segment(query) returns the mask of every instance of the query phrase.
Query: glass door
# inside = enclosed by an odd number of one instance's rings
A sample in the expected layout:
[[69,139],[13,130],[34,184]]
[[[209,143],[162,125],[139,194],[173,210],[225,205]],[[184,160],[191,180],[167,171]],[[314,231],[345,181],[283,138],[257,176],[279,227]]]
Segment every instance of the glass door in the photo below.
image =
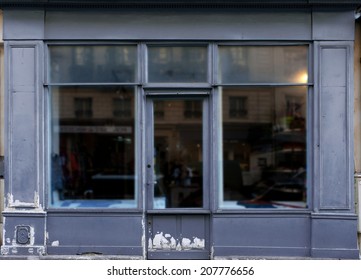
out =
[[147,182],[146,186],[147,202],[148,236],[148,258],[192,258],[205,259],[209,258],[209,171],[208,164],[209,160],[208,97],[200,94],[174,95],[151,95],[147,101],[147,149]]

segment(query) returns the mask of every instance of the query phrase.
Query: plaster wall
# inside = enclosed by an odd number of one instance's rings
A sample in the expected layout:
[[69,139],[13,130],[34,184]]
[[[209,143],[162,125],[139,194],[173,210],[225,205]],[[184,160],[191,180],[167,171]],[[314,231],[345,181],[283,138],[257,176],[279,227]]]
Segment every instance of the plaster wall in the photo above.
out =
[[[2,23],[3,23],[2,11],[0,9],[0,156],[4,156],[4,147],[3,130],[4,124],[3,103],[3,82],[4,78],[3,73],[3,42],[2,37],[3,39],[2,33],[3,27]],[[4,183],[3,179],[0,179],[0,214],[3,210],[4,192]],[[2,242],[2,227],[3,219],[2,215],[0,215],[0,245]]]

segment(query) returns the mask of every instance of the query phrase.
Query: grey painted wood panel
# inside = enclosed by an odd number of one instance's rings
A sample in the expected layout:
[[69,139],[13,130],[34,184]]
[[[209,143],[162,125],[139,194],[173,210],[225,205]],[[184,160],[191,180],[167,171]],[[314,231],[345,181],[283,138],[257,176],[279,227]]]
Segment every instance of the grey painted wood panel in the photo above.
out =
[[12,166],[10,179],[12,188],[11,189],[14,199],[23,202],[29,202],[34,203],[34,199],[37,183],[37,172],[36,168],[37,164],[36,149],[36,133],[35,104],[35,92],[25,93],[14,92],[13,94],[12,132],[11,151],[11,166]]
[[346,112],[346,87],[323,87],[321,94],[321,162],[322,166],[321,171],[322,176],[320,208],[338,208],[345,209],[349,208],[348,173],[347,138],[346,137],[347,133]]
[[344,258],[359,259],[359,252],[357,246],[357,217],[355,214],[341,215],[332,215],[328,214],[312,214],[312,229],[311,236],[312,240],[311,253],[311,257],[325,258],[323,257],[334,258]]
[[337,47],[333,48],[332,47],[328,48],[322,48],[321,59],[322,66],[321,71],[323,74],[321,77],[322,87],[346,87],[347,79],[346,74],[347,76],[347,50],[343,47],[339,48]]
[[275,11],[271,13],[266,11],[262,12],[220,10],[153,10],[148,12],[144,10],[82,11],[62,11],[18,10],[4,10],[4,40],[27,39],[72,39],[105,40],[109,39],[142,40],[162,39],[169,40],[185,39],[198,40],[333,40],[354,40],[354,11],[322,12],[315,12],[311,13],[298,11],[289,12]]
[[304,12],[285,13],[281,12],[244,12],[217,10],[172,10],[132,11],[127,10],[113,12],[105,11],[99,12],[95,11],[81,12],[46,11],[46,26],[45,35],[46,39],[86,39],[93,40],[99,39],[152,40],[160,39],[165,40],[187,39],[194,40],[272,40],[311,40],[311,14]]
[[38,47],[37,43],[21,42],[11,43],[6,44],[7,74],[8,75],[6,87],[7,91],[7,102],[8,106],[7,110],[9,123],[9,127],[7,127],[8,143],[7,156],[8,160],[6,164],[9,176],[9,180],[7,186],[7,190],[12,197],[9,201],[9,206],[18,207],[39,207],[39,201],[40,197],[39,192],[38,168],[39,164],[38,149],[38,145],[39,141],[37,132],[39,128],[38,119],[38,103],[37,80],[39,68],[37,60]]
[[213,243],[215,256],[226,255],[237,255],[241,256],[250,255],[256,256],[279,255],[291,255],[304,256],[308,254],[307,248],[310,248],[311,241],[309,236],[310,228],[310,221],[307,216],[293,215],[286,216],[274,214],[264,215],[260,214],[256,215],[244,215],[241,218],[238,214],[234,216],[230,215],[224,216],[218,216],[213,218]]
[[47,221],[47,231],[49,232],[48,243],[47,245],[55,249],[60,246],[67,247],[82,247],[87,248],[92,247],[94,253],[98,247],[132,247],[136,248],[142,246],[142,237],[143,233],[142,226],[142,215],[110,214],[102,213],[96,214],[73,215],[69,213],[64,214],[49,214]]
[[25,91],[30,92],[34,92],[35,90],[35,47],[24,47],[20,46],[18,47],[13,47],[11,52],[12,64],[13,65],[11,74],[12,80],[11,87],[12,85],[12,91],[17,92]]
[[313,22],[312,27],[313,31],[312,40],[354,40],[354,34],[355,24],[354,11],[350,10],[346,11],[341,10],[336,12],[313,12],[312,19]]
[[3,39],[6,40],[16,39],[23,40],[27,40],[44,39],[44,10],[22,9],[13,9],[7,10],[7,9],[3,11],[4,23],[3,32]]
[[351,203],[352,189],[352,154],[353,150],[352,145],[352,121],[351,117],[352,105],[351,63],[352,60],[350,52],[351,46],[346,43],[342,44],[338,43],[324,43],[319,46],[319,82],[319,117],[320,165],[319,208],[322,210],[350,210],[352,207]]
[[34,234],[32,240],[29,245],[40,245],[44,246],[45,234],[45,212],[34,212],[26,211],[28,212],[22,211],[16,212],[4,212],[4,216],[7,220],[6,229],[4,240],[4,245],[12,245],[15,233],[16,226],[21,225],[30,225]]

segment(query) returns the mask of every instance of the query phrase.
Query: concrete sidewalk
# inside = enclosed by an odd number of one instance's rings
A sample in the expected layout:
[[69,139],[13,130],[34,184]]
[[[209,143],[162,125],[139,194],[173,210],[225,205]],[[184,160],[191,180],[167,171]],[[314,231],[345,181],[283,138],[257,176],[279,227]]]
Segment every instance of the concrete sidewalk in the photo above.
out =
[[[5,255],[0,255],[0,261],[3,260],[144,260],[144,258],[139,256],[114,255],[105,255],[89,254],[84,255],[37,255],[27,256]],[[279,261],[286,260],[345,260],[347,259],[325,258],[298,257],[266,257],[262,256],[258,257],[232,256],[228,256],[224,257],[216,257],[212,260],[281,260]],[[361,260],[361,254],[359,258]]]

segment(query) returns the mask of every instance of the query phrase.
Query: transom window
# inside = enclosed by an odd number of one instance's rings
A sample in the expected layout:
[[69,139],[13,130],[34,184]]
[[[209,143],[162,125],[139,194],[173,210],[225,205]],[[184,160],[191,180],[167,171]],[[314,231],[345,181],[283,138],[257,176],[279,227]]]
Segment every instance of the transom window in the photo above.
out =
[[208,81],[208,50],[207,46],[148,46],[148,82],[155,83],[204,83]]

